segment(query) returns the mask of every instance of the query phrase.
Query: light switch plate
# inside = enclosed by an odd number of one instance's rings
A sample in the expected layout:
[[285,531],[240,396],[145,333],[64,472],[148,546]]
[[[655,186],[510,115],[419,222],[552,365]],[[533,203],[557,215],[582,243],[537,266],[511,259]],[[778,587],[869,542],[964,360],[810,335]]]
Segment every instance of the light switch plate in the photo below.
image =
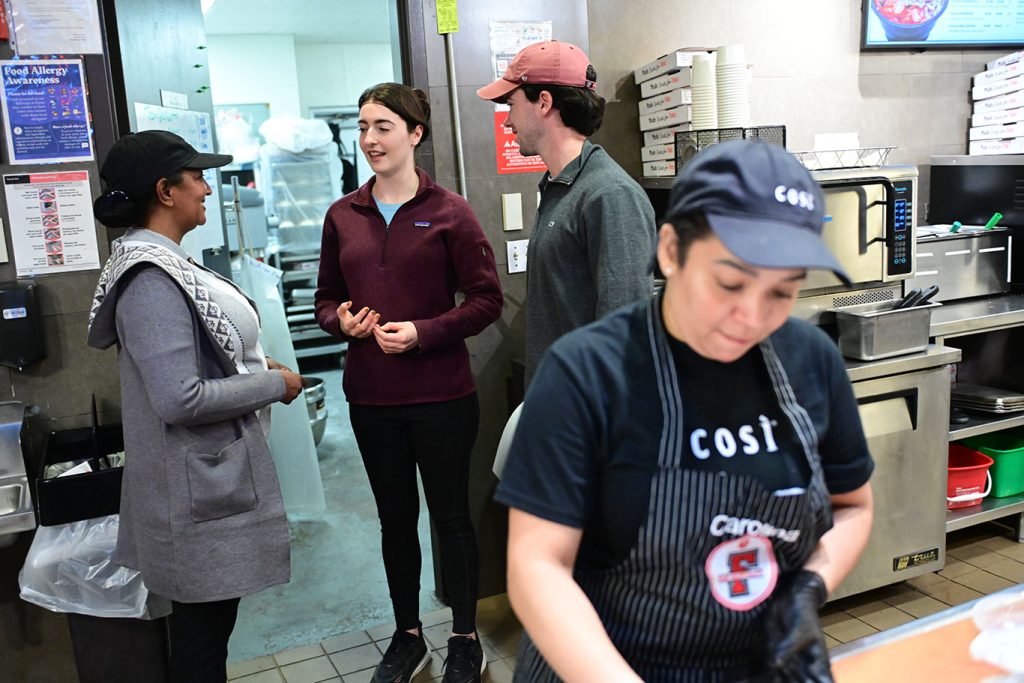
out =
[[521,193],[509,193],[501,195],[502,205],[503,226],[505,231],[523,230],[523,222],[522,199]]
[[507,251],[508,274],[525,272],[527,268],[527,256],[528,238],[521,240],[506,241]]

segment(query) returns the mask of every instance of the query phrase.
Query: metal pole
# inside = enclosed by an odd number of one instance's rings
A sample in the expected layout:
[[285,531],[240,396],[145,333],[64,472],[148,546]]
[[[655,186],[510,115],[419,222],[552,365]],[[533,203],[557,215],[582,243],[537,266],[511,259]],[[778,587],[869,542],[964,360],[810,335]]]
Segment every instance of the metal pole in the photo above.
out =
[[463,197],[468,199],[464,158],[462,143],[461,123],[457,88],[455,62],[452,33],[445,33],[446,59],[454,142],[454,154],[456,165],[456,176],[459,192]]

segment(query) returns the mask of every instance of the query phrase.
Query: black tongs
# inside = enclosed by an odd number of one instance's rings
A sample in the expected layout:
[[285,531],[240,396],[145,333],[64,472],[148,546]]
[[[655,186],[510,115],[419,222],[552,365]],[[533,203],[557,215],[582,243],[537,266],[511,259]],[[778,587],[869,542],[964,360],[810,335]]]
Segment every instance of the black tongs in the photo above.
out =
[[933,284],[925,289],[915,288],[911,289],[906,295],[893,306],[893,310],[908,308],[925,304],[939,292],[939,285]]

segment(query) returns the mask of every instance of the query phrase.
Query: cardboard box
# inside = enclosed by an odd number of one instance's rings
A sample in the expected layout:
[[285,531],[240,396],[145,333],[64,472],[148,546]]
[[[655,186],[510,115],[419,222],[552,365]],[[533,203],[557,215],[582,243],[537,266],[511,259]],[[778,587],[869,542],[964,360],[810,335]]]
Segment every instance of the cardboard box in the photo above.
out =
[[976,101],[991,98],[1024,89],[1024,74],[1023,74],[1006,79],[1002,79],[984,83],[979,85],[975,85],[972,89],[972,99]]
[[639,85],[644,82],[663,75],[676,72],[685,67],[691,67],[694,53],[705,52],[713,52],[714,50],[707,48],[682,48],[644,65],[634,71],[635,82]]
[[674,177],[676,165],[674,160],[661,160],[657,161],[652,161],[643,163],[643,177]]
[[1024,123],[1011,123],[1009,124],[1000,124],[978,127],[971,127],[969,130],[969,140],[975,140],[1008,139],[1019,137],[1024,137]]
[[1019,108],[988,112],[980,112],[972,115],[971,125],[977,127],[987,126],[1010,123],[1024,122],[1024,107],[1017,107]]
[[660,144],[649,146],[641,147],[641,158],[643,162],[654,161],[666,159],[674,160],[675,156],[675,144]]
[[640,84],[640,94],[641,98],[648,98],[668,91],[690,86],[691,84],[692,69],[687,67],[682,69],[677,72],[649,80]]
[[970,142],[968,151],[969,155],[986,155],[1009,154],[1024,154],[1024,136],[1012,139],[994,140],[976,140]]
[[973,78],[974,85],[979,85],[996,81],[1008,79],[1024,73],[1024,62],[1018,61],[1005,66],[975,74]]
[[651,146],[661,144],[674,144],[675,138],[677,132],[686,132],[692,129],[692,123],[682,123],[677,125],[666,128],[659,129],[644,133],[644,146]]
[[985,68],[991,70],[1006,66],[1013,63],[1024,61],[1024,50],[1009,54],[987,63]]
[[689,123],[691,120],[691,107],[688,105],[683,105],[664,110],[650,114],[640,115],[640,131],[643,132],[676,125],[682,123]]
[[984,100],[974,102],[973,107],[973,113],[984,113],[1024,107],[1024,91],[1020,91]]
[[640,115],[650,114],[656,112],[686,104],[692,104],[692,90],[689,88],[683,88],[674,90],[646,99],[639,101],[639,111]]

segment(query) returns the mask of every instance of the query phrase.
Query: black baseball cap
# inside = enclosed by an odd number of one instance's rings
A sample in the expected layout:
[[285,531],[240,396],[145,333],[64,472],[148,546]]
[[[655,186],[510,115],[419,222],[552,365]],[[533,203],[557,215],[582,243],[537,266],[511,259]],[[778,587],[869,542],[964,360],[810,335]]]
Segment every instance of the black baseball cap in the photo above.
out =
[[824,200],[820,187],[806,168],[782,147],[761,141],[732,141],[713,145],[702,151],[685,165],[673,183],[665,220],[669,222],[684,215],[702,213],[715,234],[734,255],[755,266],[773,268],[801,268],[830,270],[848,286],[850,280],[821,237],[824,215]]
[[199,152],[181,137],[171,132],[159,130],[150,130],[122,136],[110,150],[101,168],[100,175],[109,190],[120,190],[127,193],[132,193],[155,185],[158,180],[185,169],[207,169],[220,167],[228,164],[234,159],[231,155],[203,153]]

